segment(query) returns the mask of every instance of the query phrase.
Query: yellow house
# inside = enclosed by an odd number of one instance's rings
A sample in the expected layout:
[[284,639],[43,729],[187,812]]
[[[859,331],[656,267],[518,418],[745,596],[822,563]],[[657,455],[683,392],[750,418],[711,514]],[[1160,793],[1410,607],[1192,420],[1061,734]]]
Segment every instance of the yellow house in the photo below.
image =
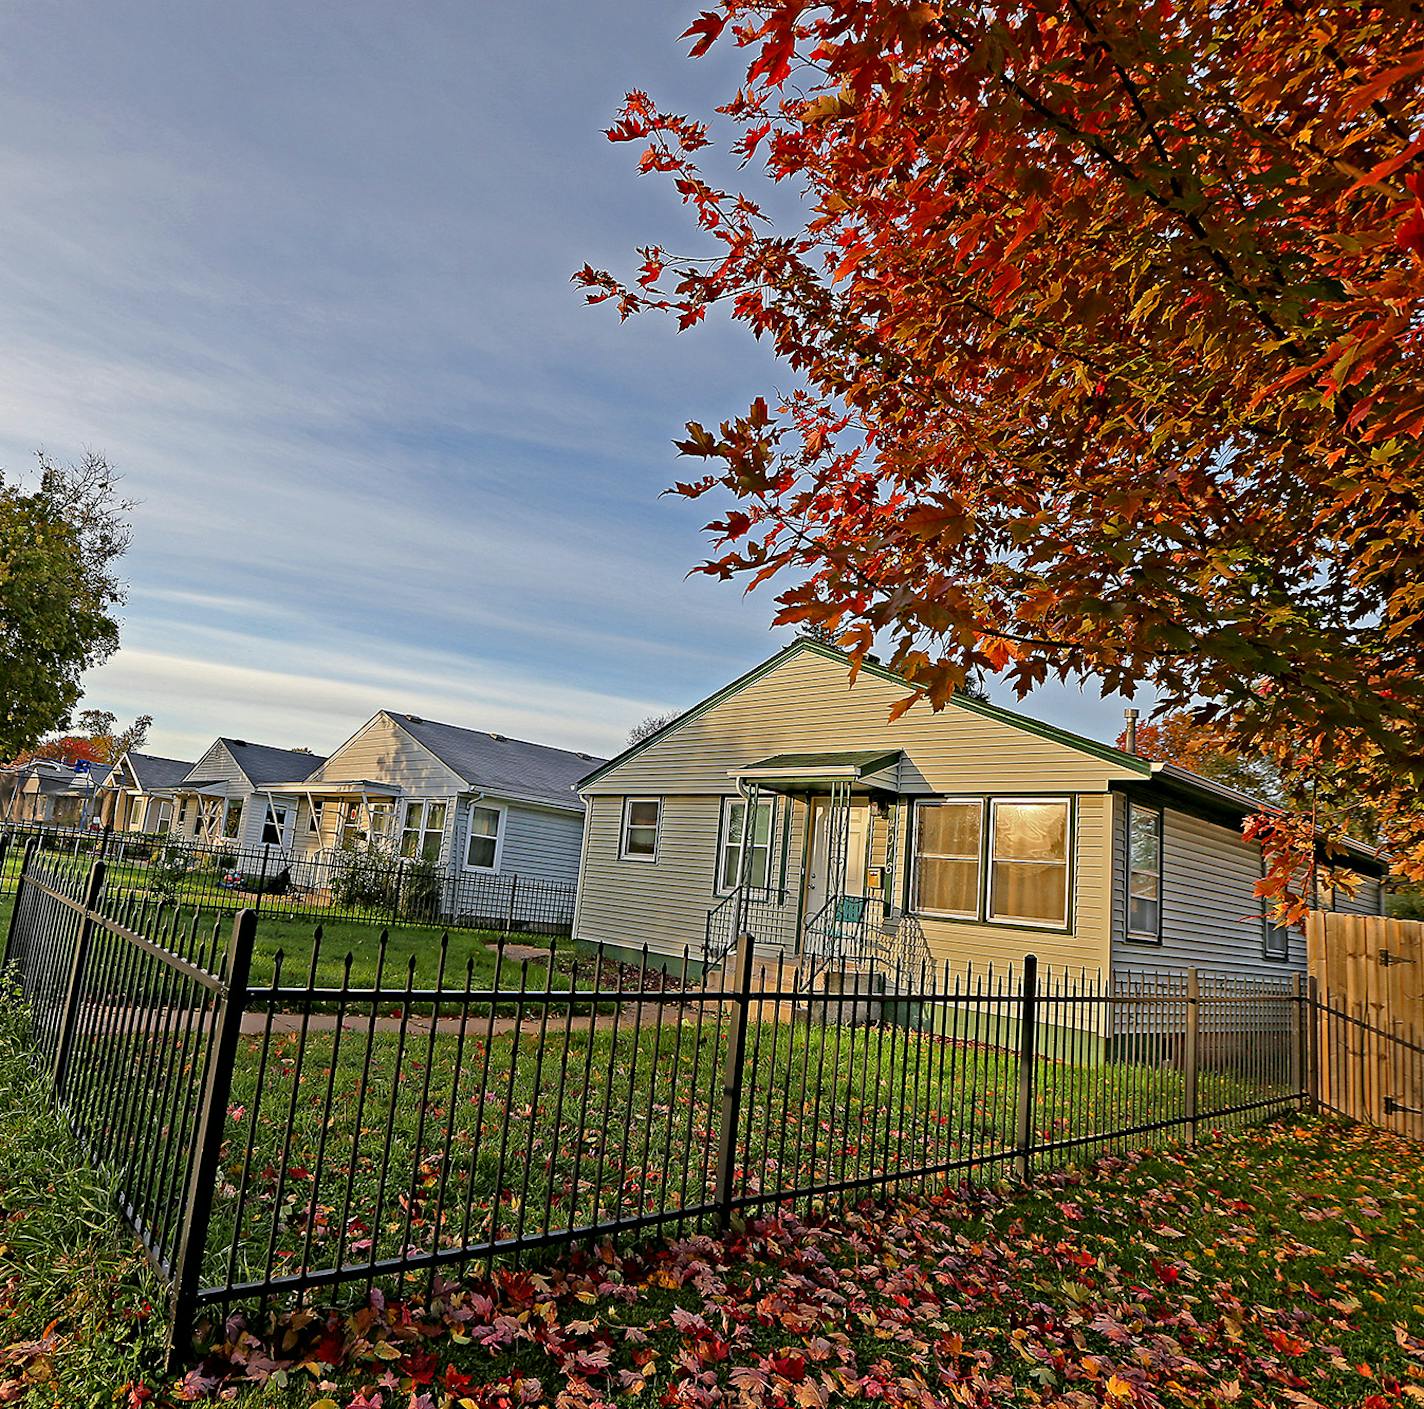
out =
[[[1259,848],[1241,837],[1240,822],[1261,804],[1244,794],[1169,764],[1153,762],[986,703],[959,697],[938,713],[922,702],[891,723],[891,709],[909,690],[902,678],[868,663],[852,685],[846,657],[821,643],[801,639],[582,779],[586,813],[574,934],[581,940],[716,963],[744,928],[764,953],[877,959],[888,964],[1002,964],[1032,953],[1053,970],[1180,969],[1194,964],[1246,976],[1304,969],[1304,938],[1267,923],[1253,890],[1262,866]],[[1379,913],[1383,862],[1361,845],[1348,858],[1365,879],[1340,908]]]

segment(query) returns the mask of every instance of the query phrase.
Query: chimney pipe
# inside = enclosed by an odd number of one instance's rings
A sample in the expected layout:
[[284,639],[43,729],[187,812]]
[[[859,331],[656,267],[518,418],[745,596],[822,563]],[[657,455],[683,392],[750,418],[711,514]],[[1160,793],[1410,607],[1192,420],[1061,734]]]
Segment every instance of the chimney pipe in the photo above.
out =
[[1129,707],[1124,710],[1124,715],[1126,720],[1125,741],[1125,751],[1135,755],[1137,751],[1137,722],[1139,715],[1138,709]]

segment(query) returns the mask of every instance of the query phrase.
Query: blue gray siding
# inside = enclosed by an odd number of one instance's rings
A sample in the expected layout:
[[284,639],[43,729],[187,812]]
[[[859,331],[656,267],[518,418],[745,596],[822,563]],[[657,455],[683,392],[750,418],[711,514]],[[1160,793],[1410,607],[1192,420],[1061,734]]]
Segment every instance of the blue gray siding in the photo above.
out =
[[[1242,975],[1261,975],[1304,970],[1306,965],[1305,934],[1299,928],[1290,931],[1288,959],[1266,958],[1264,949],[1263,901],[1253,891],[1261,872],[1260,847],[1243,839],[1238,828],[1169,808],[1164,813],[1162,942],[1159,946],[1126,938],[1126,798],[1113,796],[1113,856],[1112,947],[1114,967],[1180,969],[1194,965]],[[1365,880],[1354,898],[1341,897],[1337,908],[1358,913],[1379,913],[1381,896],[1378,881]]]

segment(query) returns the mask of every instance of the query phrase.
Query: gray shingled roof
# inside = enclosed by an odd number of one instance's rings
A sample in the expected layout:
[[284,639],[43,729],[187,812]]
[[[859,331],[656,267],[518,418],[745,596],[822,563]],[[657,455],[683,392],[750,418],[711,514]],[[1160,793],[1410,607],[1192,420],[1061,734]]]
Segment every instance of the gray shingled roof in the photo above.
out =
[[191,773],[194,763],[130,751],[126,757],[140,788],[147,792],[173,788]]
[[517,740],[500,735],[422,719],[393,710],[385,712],[471,787],[501,797],[538,801],[582,811],[582,803],[573,789],[576,782],[603,761],[588,754]]
[[284,749],[227,738],[221,740],[245,775],[256,787],[283,782],[302,782],[325,761],[325,757],[298,750]]

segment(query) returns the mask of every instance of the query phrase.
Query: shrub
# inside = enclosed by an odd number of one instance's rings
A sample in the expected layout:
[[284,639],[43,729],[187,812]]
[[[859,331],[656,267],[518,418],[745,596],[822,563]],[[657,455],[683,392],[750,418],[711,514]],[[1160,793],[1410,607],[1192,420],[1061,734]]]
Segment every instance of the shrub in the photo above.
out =
[[398,869],[390,855],[379,847],[348,845],[338,850],[331,879],[332,898],[336,904],[362,908],[391,909],[397,895]]
[[401,917],[408,920],[432,923],[438,919],[441,906],[441,874],[435,863],[427,858],[409,858],[400,863],[398,886],[398,910]]
[[161,902],[172,903],[176,901],[179,889],[192,867],[192,858],[181,842],[170,840],[154,849],[147,873],[147,886],[149,893]]

